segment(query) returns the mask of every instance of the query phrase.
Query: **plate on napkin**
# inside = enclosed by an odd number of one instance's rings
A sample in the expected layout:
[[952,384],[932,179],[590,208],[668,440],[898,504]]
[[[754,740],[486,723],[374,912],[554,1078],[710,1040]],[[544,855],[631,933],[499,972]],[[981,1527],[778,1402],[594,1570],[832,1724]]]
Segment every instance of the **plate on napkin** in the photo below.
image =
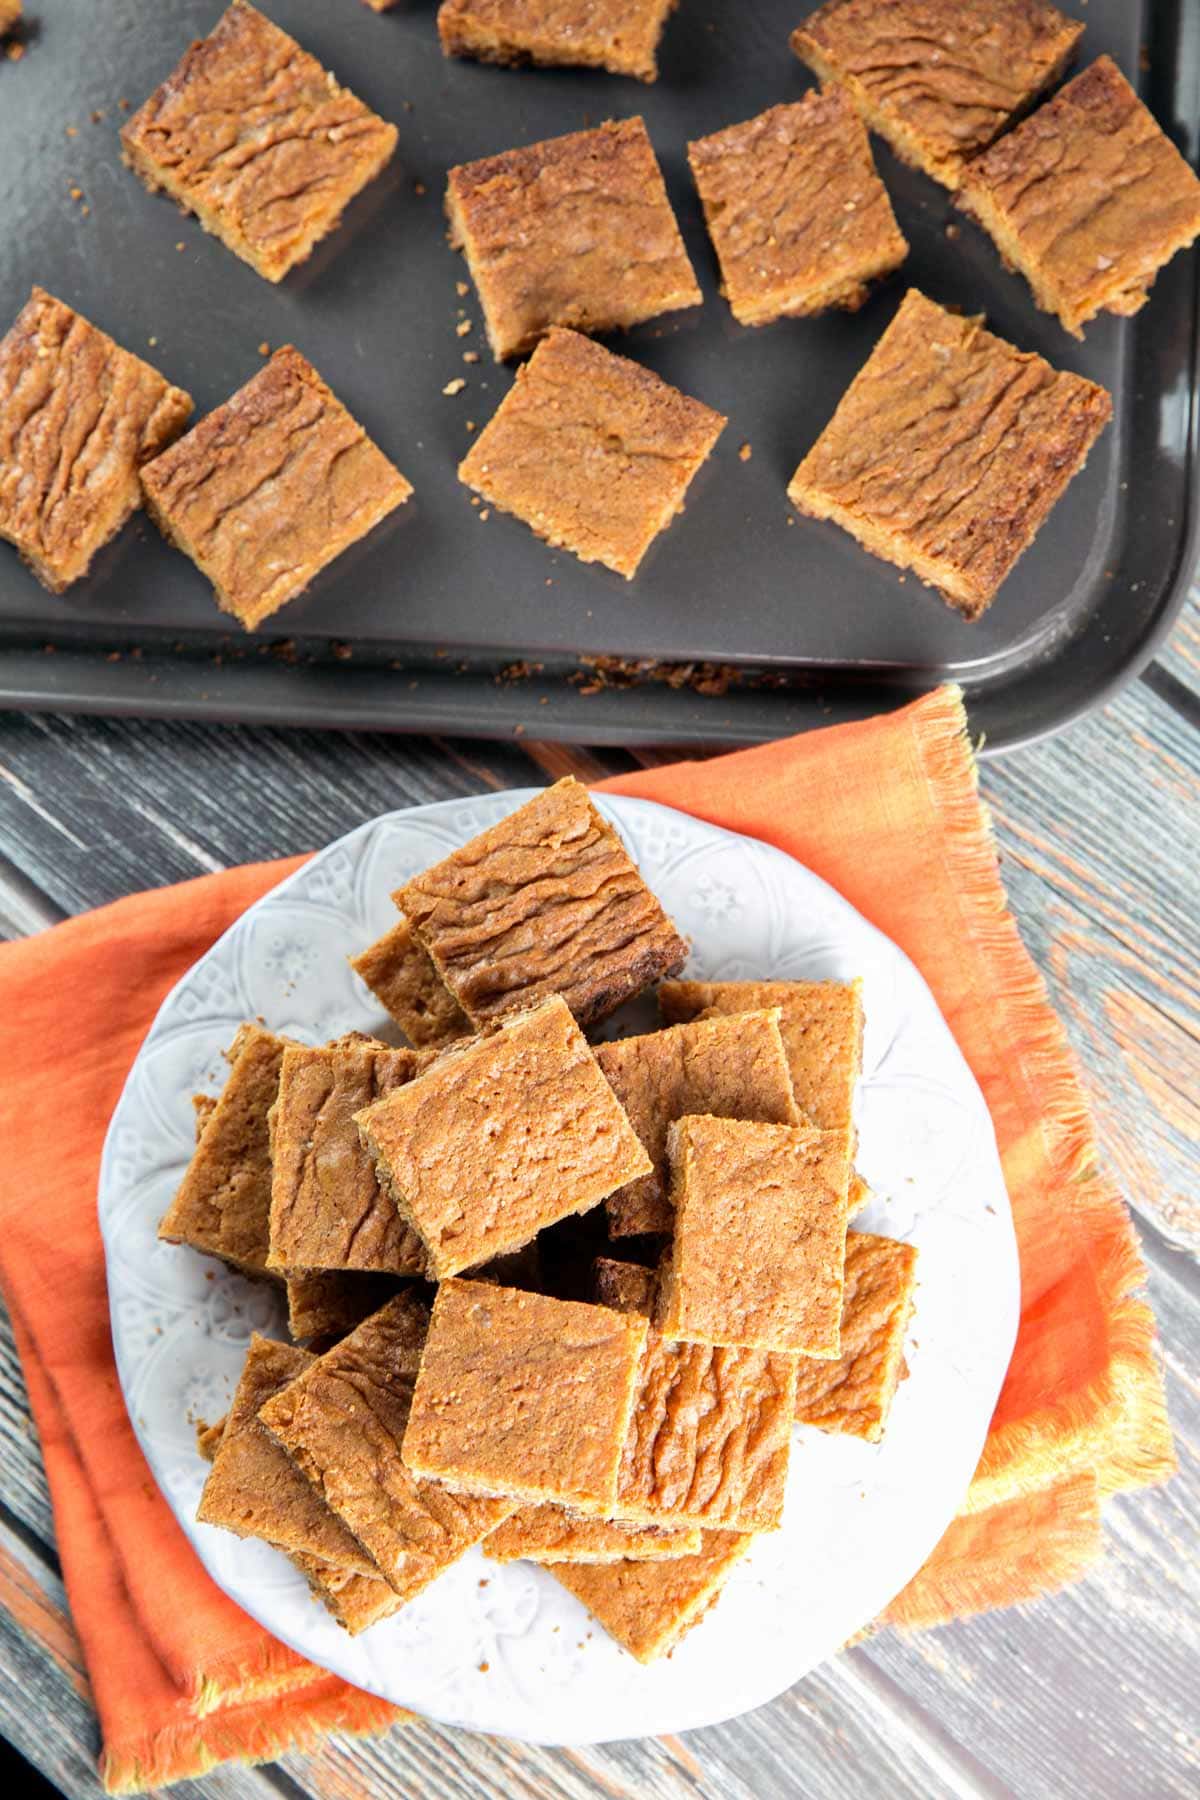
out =
[[111,1121],[98,1188],[116,1361],[130,1416],[155,1478],[209,1573],[237,1603],[283,1641],[354,1684],[449,1725],[549,1743],[583,1743],[700,1728],[757,1707],[791,1685],[873,1620],[919,1568],[959,1508],[978,1459],[1016,1335],[1020,1283],[1012,1221],[990,1118],[978,1088],[925,984],[905,956],[824,883],[784,853],[644,800],[596,798],[693,949],[687,973],[702,980],[862,978],[866,1018],[857,1164],[873,1193],[855,1226],[919,1246],[919,1282],[902,1383],[881,1445],[797,1429],[782,1529],[757,1540],[713,1611],[667,1660],[645,1668],[617,1646],[548,1572],[527,1563],[497,1565],[475,1550],[393,1618],[352,1640],[329,1617],[282,1554],[194,1521],[207,1466],[195,1449],[194,1419],[219,1417],[233,1392],[252,1330],[284,1337],[283,1306],[272,1286],[247,1282],[217,1262],[157,1240],[156,1228],[194,1147],[193,1092],[220,1086],[225,1049],[243,1020],[260,1016],[272,1029],[314,1044],[350,1030],[395,1035],[346,960],[394,923],[393,889],[532,797],[521,791],[386,814],[331,845],[251,908],[173,989],[143,1044]]

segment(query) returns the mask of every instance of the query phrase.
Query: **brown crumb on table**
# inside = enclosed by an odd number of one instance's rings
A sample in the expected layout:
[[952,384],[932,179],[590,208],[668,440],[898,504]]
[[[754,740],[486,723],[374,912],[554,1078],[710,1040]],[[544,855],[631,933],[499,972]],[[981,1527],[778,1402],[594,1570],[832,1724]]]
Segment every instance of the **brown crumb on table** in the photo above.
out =
[[78,135],[78,131],[76,127],[72,126],[67,126],[65,129],[65,134],[69,137],[73,138]]
[[413,191],[416,196],[423,197],[427,191],[426,185],[422,182],[418,180],[413,182]]
[[471,350],[463,352],[462,359],[464,363],[473,365],[478,363],[480,359],[479,353]]
[[259,343],[258,348],[259,355],[265,357],[270,355],[270,345],[265,339]]
[[467,282],[459,280],[455,284],[456,293],[461,297],[465,297],[470,292],[470,288]]
[[738,452],[739,459],[743,462],[749,462],[752,457],[752,445],[748,442],[743,442],[740,446]]
[[472,328],[472,321],[468,318],[463,318],[456,326],[456,334],[460,337],[468,335]]
[[467,386],[466,380],[460,377],[452,380],[445,385],[441,391],[444,396],[453,397],[462,392]]

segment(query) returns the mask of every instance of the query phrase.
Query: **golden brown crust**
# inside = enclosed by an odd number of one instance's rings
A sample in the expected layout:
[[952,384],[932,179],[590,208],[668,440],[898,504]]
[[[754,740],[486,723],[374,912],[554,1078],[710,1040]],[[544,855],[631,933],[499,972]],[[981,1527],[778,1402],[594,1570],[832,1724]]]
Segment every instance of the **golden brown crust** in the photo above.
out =
[[300,1552],[328,1565],[367,1575],[375,1573],[369,1559],[259,1422],[258,1411],[312,1365],[313,1359],[302,1349],[266,1340],[255,1333],[196,1514],[198,1520],[226,1529],[241,1537],[257,1537],[290,1553]]
[[965,161],[981,151],[1058,80],[1073,54],[1084,26],[1040,0],[829,0],[792,32],[791,49],[826,82],[841,82],[868,125],[887,139],[897,154],[951,188],[957,186]]
[[390,1196],[379,1185],[372,1160],[361,1140],[353,1115],[411,1082],[420,1068],[416,1052],[364,1042],[343,1042],[322,1047],[290,1046],[284,1053],[271,1125],[273,1169],[268,1267],[278,1270],[361,1270],[403,1275],[424,1275],[426,1260],[421,1241],[400,1216]]
[[380,939],[350,960],[352,967],[417,1048],[441,1046],[470,1033],[471,1024],[443,982],[427,954],[416,939],[408,920],[402,917]]
[[780,1031],[796,1102],[805,1121],[823,1130],[848,1130],[852,1128],[854,1091],[861,1068],[863,1021],[861,982],[738,981],[720,982],[673,980],[659,985],[658,998],[663,1020],[670,1024],[778,1008]]
[[274,283],[308,257],[316,243],[335,228],[348,202],[382,169],[395,150],[397,131],[373,113],[291,38],[244,0],[234,0],[207,39],[194,41],[173,73],[121,129],[124,157],[151,190],[163,189],[261,275]]
[[512,66],[524,63],[595,67],[652,83],[657,77],[656,51],[665,21],[679,0],[444,0],[438,12],[438,30],[444,54]]
[[529,1560],[545,1564],[568,1563],[597,1564],[617,1562],[626,1559],[648,1561],[666,1560],[696,1552],[700,1547],[699,1527],[671,1530],[653,1524],[629,1523],[577,1516],[558,1506],[543,1505],[519,1510],[484,1541],[484,1554],[497,1561]]
[[674,1238],[663,1269],[656,1322],[665,1336],[710,1344],[752,1347],[810,1356],[833,1357],[839,1355],[849,1171],[845,1133],[697,1117],[682,1119],[670,1127],[671,1195],[676,1211]]
[[390,1275],[359,1271],[320,1270],[289,1272],[286,1278],[289,1331],[294,1340],[306,1340],[324,1350],[348,1334],[402,1290],[400,1280]]
[[218,1257],[249,1274],[267,1274],[271,1165],[268,1119],[278,1090],[279,1074],[286,1041],[254,1023],[243,1025],[228,1055],[232,1065],[226,1084],[200,1132],[195,1152],[179,1187],[158,1228],[158,1237]]
[[428,1316],[423,1304],[408,1296],[398,1296],[354,1331],[262,1409],[261,1420],[314,1488],[368,1554],[379,1573],[404,1600],[413,1597],[513,1511],[506,1501],[461,1497],[414,1477],[401,1461],[400,1446],[406,1428]]
[[292,346],[283,346],[248,383],[141,473],[147,508],[164,535],[195,562],[213,584],[218,605],[251,630],[306,588],[317,573],[412,495],[412,487],[369,438],[304,357]]
[[418,1079],[356,1114],[356,1122],[383,1181],[426,1247],[431,1268],[439,1280],[524,1246],[544,1227],[596,1205],[628,1180],[649,1170],[649,1161],[562,997],[554,995],[530,1010],[506,1019],[495,1033],[449,1049]]
[[611,1238],[671,1231],[673,1217],[668,1198],[667,1134],[671,1122],[689,1113],[794,1124],[802,1122],[794,1097],[776,1008],[692,1023],[596,1047],[595,1056],[652,1162],[652,1171],[605,1200]]
[[0,539],[10,541],[44,587],[58,594],[85,575],[96,553],[112,539],[142,501],[138,470],[180,435],[192,410],[192,398],[62,302],[37,286],[0,345]]
[[645,1320],[596,1307],[468,1281],[450,1280],[440,1285],[403,1445],[404,1461],[411,1470],[465,1492],[504,1493],[526,1503],[556,1502],[583,1513],[607,1515],[615,1502],[619,1467],[647,1330]]
[[1104,309],[1125,316],[1141,308],[1159,268],[1200,234],[1200,180],[1160,128],[1111,59],[1102,56],[1031,117],[965,170],[960,203],[987,227],[1007,261],[1027,276],[1040,308],[1056,314],[1066,329],[1081,338],[1083,324]]
[[756,327],[785,316],[806,316],[833,308],[856,310],[865,300],[870,283],[898,267],[909,253],[885,188],[876,171],[866,131],[843,90],[836,87],[808,94],[801,102],[776,106],[752,119],[688,144],[688,157],[722,272],[722,291],[739,323]]
[[459,479],[491,503],[516,516],[552,546],[568,549],[583,562],[599,562],[631,580],[654,538],[682,511],[686,491],[725,426],[726,418],[667,384],[652,372],[573,332],[554,328],[517,373],[515,383],[459,468]]
[[[667,1339],[651,1324],[623,1454],[615,1512],[618,1517],[677,1525],[690,1523],[728,1530],[766,1531],[778,1527],[782,1517],[796,1385],[796,1357],[753,1350],[714,1348]],[[597,1297],[604,1304],[649,1318],[654,1312],[657,1284],[654,1272],[601,1257],[593,1263]]]
[[377,1576],[367,1576],[348,1569],[334,1568],[302,1553],[293,1553],[290,1559],[305,1578],[314,1594],[350,1635],[355,1635],[395,1613],[404,1602],[390,1585]]
[[668,1654],[715,1602],[734,1567],[752,1544],[752,1535],[723,1531],[705,1531],[699,1553],[659,1564],[631,1561],[600,1567],[555,1564],[550,1572],[584,1604],[606,1631],[643,1663]]
[[1104,389],[1016,348],[983,329],[980,321],[949,313],[912,289],[788,487],[789,498],[802,513],[836,521],[872,553],[916,572],[969,620],[982,613],[1079,468],[1112,414],[1112,401]]
[[803,1356],[797,1359],[796,1421],[878,1442],[882,1438],[890,1405],[902,1372],[904,1338],[911,1311],[918,1255],[915,1246],[865,1233],[847,1233],[840,1353],[835,1361],[823,1361]]
[[530,349],[555,325],[592,333],[627,327],[666,312],[703,303],[643,120],[635,117],[493,155],[449,170],[446,202],[453,244],[463,250],[484,311],[488,337],[498,361]]
[[679,969],[688,948],[639,874],[619,838],[575,779],[565,778],[407,884],[395,896],[458,1003],[479,1027],[551,993],[560,993],[582,1025],[598,1021],[654,980]]

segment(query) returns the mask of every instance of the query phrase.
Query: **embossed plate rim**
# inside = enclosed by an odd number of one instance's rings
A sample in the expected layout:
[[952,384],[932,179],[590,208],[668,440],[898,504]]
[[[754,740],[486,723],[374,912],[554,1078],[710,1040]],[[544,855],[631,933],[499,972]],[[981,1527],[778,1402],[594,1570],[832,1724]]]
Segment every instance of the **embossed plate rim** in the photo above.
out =
[[[311,1600],[301,1579],[277,1553],[195,1523],[192,1513],[203,1472],[183,1416],[188,1405],[218,1406],[234,1377],[250,1326],[272,1327],[273,1297],[206,1259],[153,1242],[153,1224],[187,1155],[188,1099],[207,1042],[227,1041],[235,1015],[213,999],[221,980],[245,1010],[256,1005],[277,1029],[297,1029],[310,991],[334,995],[318,1027],[379,1023],[336,955],[336,932],[353,948],[385,923],[400,858],[419,867],[531,796],[526,789],[383,814],[327,847],[248,909],[172,989],[134,1062],[105,1140],[99,1198],[118,1371],[138,1440],[164,1496],[210,1574],[241,1607],[300,1653],[363,1688],[450,1724],[548,1743],[578,1743],[696,1728],[750,1710],[791,1685],[871,1620],[919,1567],[956,1511],[978,1457],[1015,1337],[1019,1284],[1011,1217],[987,1107],[927,987],[906,957],[819,878],[779,850],[647,801],[597,796],[694,945],[701,974],[839,974],[864,970],[868,1046],[860,1104],[860,1162],[880,1194],[860,1223],[919,1242],[924,1276],[910,1363],[889,1433],[880,1447],[798,1431],[783,1530],[757,1541],[713,1613],[668,1660],[646,1669],[613,1644],[551,1576],[528,1565],[491,1565],[476,1550],[394,1620],[352,1640]],[[304,926],[317,930],[322,949],[305,942]]]

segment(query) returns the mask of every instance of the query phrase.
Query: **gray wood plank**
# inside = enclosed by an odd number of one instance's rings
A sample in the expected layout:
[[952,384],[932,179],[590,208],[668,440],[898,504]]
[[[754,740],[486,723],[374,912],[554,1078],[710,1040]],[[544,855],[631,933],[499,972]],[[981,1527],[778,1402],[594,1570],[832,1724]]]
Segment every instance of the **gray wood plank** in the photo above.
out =
[[1194,854],[1200,813],[1200,733],[1144,683],[1134,682],[1111,705],[1056,739],[984,765],[980,788],[993,814],[1011,906],[1080,1058],[1105,1158],[1133,1205],[1161,1231],[1196,1250],[1200,1245],[1200,975],[1195,949],[1200,903],[1200,859]]
[[1079,1584],[1031,1607],[994,1614],[909,1638],[887,1633],[859,1652],[881,1667],[992,1768],[1005,1771],[1015,1792],[1022,1795],[1086,1795],[1098,1800],[1157,1800],[1200,1792],[1200,1738],[1196,1700],[1200,1690],[1200,1566],[1195,1553],[1195,1522],[1200,1506],[1200,1392],[1194,1350],[1200,1331],[1200,1305],[1195,1282],[1181,1282],[1157,1255],[1151,1265],[1150,1293],[1160,1324],[1180,1466],[1178,1477],[1160,1489],[1118,1498],[1106,1512],[1106,1561]]
[[1185,693],[1200,701],[1200,584],[1191,589],[1188,602],[1172,634],[1155,659],[1156,665],[1169,674]]
[[[72,1800],[99,1800],[104,1792],[96,1770],[99,1737],[84,1665],[68,1614],[61,1579],[30,1554],[20,1539],[0,1522],[0,1734]],[[275,1768],[258,1769],[233,1765],[216,1770],[202,1780],[151,1791],[155,1797],[169,1793],[173,1800],[280,1800],[281,1786]]]
[[272,732],[140,721],[8,716],[0,719],[0,846],[51,903],[69,914],[146,887],[195,876],[236,862],[316,848],[383,811],[500,787],[537,784],[545,778],[522,752],[505,745],[462,745],[390,736]]

